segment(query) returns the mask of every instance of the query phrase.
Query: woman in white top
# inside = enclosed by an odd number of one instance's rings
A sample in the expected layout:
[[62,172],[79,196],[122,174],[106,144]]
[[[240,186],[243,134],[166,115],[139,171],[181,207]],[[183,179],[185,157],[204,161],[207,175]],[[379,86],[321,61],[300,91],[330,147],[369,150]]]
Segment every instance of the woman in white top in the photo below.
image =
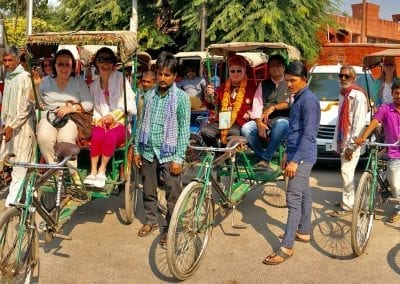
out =
[[[106,179],[106,167],[116,148],[122,145],[128,136],[128,130],[124,123],[125,121],[124,84],[126,89],[126,107],[127,113],[131,115],[136,113],[135,95],[128,81],[121,72],[115,70],[117,59],[113,51],[107,47],[103,47],[97,51],[94,60],[95,65],[99,72],[99,77],[91,84],[90,91],[94,99],[94,108],[92,134],[90,150],[91,164],[91,168],[90,175],[87,176],[84,183],[98,187],[104,187]],[[100,167],[97,166],[101,157]]]
[[[42,155],[48,163],[55,163],[54,151],[53,147],[56,142],[61,142],[76,143],[78,135],[78,130],[76,125],[71,119],[67,119],[68,114],[75,112],[91,111],[93,108],[93,99],[89,91],[87,84],[79,76],[75,76],[76,62],[71,52],[65,49],[61,49],[56,54],[52,62],[53,68],[53,74],[45,77],[39,87],[39,91],[43,105],[45,110],[41,114],[41,118],[37,128],[37,137],[40,150]],[[74,181],[79,182],[79,178],[76,172],[73,175]],[[70,164],[76,167],[78,161],[74,161]]]

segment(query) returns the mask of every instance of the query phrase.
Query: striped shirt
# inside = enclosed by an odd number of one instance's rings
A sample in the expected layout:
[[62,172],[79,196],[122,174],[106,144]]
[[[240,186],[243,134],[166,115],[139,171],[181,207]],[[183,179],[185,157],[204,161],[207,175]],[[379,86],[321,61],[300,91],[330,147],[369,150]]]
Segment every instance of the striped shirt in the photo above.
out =
[[[182,164],[185,158],[185,157],[190,135],[190,113],[191,107],[189,97],[185,92],[177,88],[176,87],[177,105],[177,113],[178,133],[177,146],[175,154],[161,158],[160,153],[163,145],[164,125],[166,115],[165,112],[165,108],[169,95],[172,90],[172,85],[164,96],[162,96],[158,93],[158,89],[155,89],[156,94],[153,99],[151,113],[150,134],[148,144],[148,146],[143,149],[139,149],[139,143],[135,143],[135,153],[139,153],[145,159],[152,162],[155,156],[160,163],[164,163],[173,161]],[[138,129],[141,129],[144,114],[149,97],[148,95],[145,99],[142,113],[139,122]],[[139,130],[136,137],[136,142],[139,141]]]

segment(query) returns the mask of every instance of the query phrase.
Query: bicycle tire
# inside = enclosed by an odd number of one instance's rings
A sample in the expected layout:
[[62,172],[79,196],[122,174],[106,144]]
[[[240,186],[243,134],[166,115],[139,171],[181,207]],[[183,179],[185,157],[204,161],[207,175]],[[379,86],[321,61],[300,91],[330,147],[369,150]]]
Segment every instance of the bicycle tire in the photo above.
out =
[[[198,204],[198,199],[203,189],[204,184],[199,182],[191,182],[183,191],[178,199],[171,217],[167,238],[167,259],[169,268],[171,272],[177,279],[182,280],[186,279],[192,275],[198,268],[206,248],[213,228],[214,218],[214,204],[211,196],[206,196],[202,204]],[[194,214],[201,205],[200,216],[194,216]]]
[[137,199],[139,188],[139,182],[138,178],[139,178],[138,170],[132,163],[128,163],[126,170],[126,179],[124,187],[124,192],[125,212],[125,216],[127,224],[131,224],[135,219],[137,204]]
[[0,215],[0,278],[1,282],[23,283],[33,283],[38,282],[39,274],[38,236],[35,224],[29,224],[30,217],[29,216],[23,225],[24,231],[20,237],[22,238],[21,248],[19,252],[17,250],[19,233],[21,226],[23,210],[11,206]]
[[360,256],[365,252],[372,228],[372,224],[374,213],[375,202],[376,201],[372,200],[373,208],[370,208],[371,198],[375,198],[372,194],[373,187],[372,183],[374,178],[370,172],[364,172],[361,177],[358,185],[355,197],[353,211],[352,215],[351,236],[351,244],[353,252],[356,256]]
[[269,184],[264,187],[263,196],[263,198],[267,204],[277,208],[285,208],[287,207],[286,198],[286,189],[274,184]]

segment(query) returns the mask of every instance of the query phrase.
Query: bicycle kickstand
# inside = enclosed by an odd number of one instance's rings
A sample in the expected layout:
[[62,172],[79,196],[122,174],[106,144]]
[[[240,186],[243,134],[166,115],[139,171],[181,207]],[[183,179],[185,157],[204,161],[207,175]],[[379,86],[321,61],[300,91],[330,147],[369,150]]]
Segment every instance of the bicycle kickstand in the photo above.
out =
[[233,206],[232,211],[231,227],[237,229],[246,229],[247,227],[247,225],[243,224],[235,224],[234,218],[235,216],[236,206]]

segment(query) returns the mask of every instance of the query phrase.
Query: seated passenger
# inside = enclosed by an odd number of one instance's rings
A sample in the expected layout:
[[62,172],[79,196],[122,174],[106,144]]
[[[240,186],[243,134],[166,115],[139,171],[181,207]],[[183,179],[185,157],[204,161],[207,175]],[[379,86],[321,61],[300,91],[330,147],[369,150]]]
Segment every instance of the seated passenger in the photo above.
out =
[[[289,127],[288,116],[289,118],[289,109],[284,109],[277,110],[277,104],[283,102],[289,102],[290,94],[288,90],[287,82],[284,80],[285,62],[284,58],[280,55],[276,54],[271,56],[268,62],[268,70],[271,77],[263,81],[261,85],[262,92],[256,92],[254,99],[251,113],[253,120],[246,123],[241,130],[242,135],[248,139],[249,146],[261,160],[254,166],[256,167],[269,169],[269,163],[282,140],[286,138]],[[266,142],[266,148],[262,145]],[[261,93],[261,96],[256,95]]]
[[[106,179],[106,168],[108,163],[115,151],[115,149],[123,144],[128,136],[124,122],[125,118],[124,107],[124,91],[123,84],[126,84],[126,96],[127,110],[129,114],[136,114],[135,94],[132,90],[129,82],[122,73],[115,70],[115,66],[117,62],[117,58],[111,49],[104,47],[97,51],[94,61],[96,67],[99,72],[99,76],[91,85],[90,92],[94,99],[94,107],[92,132],[90,149],[91,165],[90,175],[87,176],[84,183],[98,187],[104,187]],[[100,167],[98,166],[101,155]]]
[[254,94],[257,88],[256,82],[247,78],[246,73],[246,67],[247,63],[245,58],[239,55],[235,55],[228,58],[229,78],[216,89],[211,85],[207,85],[205,100],[207,105],[211,110],[216,103],[219,107],[218,121],[201,128],[201,134],[204,140],[207,145],[217,147],[219,146],[218,139],[225,145],[227,144],[227,137],[233,135],[240,135],[240,127],[247,122],[250,117],[250,113]]
[[[73,120],[68,118],[68,114],[75,112],[91,111],[93,108],[93,100],[88,87],[84,80],[79,77],[75,76],[76,62],[71,51],[64,49],[60,49],[56,54],[53,61],[53,75],[44,77],[42,82],[39,87],[40,96],[45,110],[41,112],[41,118],[37,128],[37,138],[40,151],[47,163],[55,163],[54,146],[56,142],[66,142],[76,144],[78,136],[78,131],[77,126]],[[80,179],[77,172],[71,173],[75,183],[80,183]],[[48,119],[48,112],[54,113],[54,119]],[[77,167],[77,160],[69,162],[73,167]]]
[[194,68],[189,66],[186,70],[186,74],[182,81],[176,83],[177,87],[178,87],[184,90],[189,96],[191,104],[191,109],[197,109],[202,107],[203,103],[202,97],[203,91],[206,87],[206,83],[205,79],[198,76],[197,76],[196,72]]

